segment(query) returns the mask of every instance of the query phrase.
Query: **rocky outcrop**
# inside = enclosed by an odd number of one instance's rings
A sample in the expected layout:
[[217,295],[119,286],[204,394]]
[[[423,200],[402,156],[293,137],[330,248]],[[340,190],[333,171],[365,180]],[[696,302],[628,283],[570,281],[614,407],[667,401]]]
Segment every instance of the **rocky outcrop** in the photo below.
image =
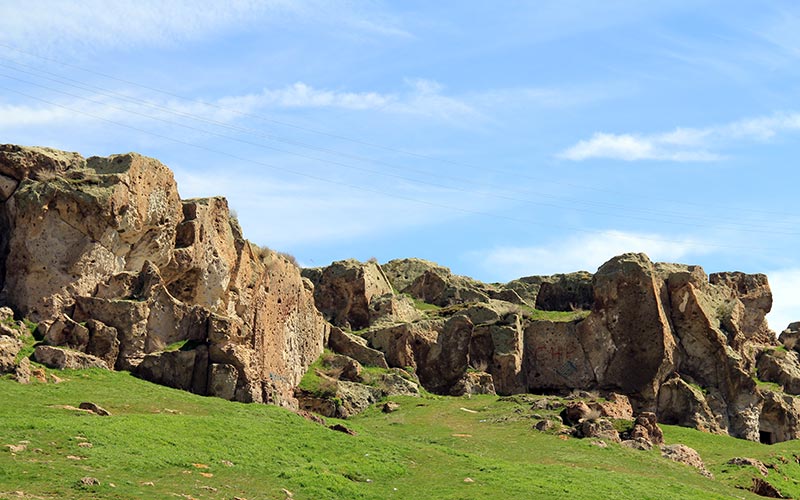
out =
[[701,457],[694,449],[682,444],[673,444],[661,448],[661,452],[662,456],[676,462],[682,463],[695,468],[703,475],[710,478],[714,478],[711,472],[707,470]]
[[756,366],[759,380],[776,383],[783,387],[784,392],[795,395],[800,395],[800,357],[796,351],[789,351],[778,349],[770,349],[761,352],[757,357]]
[[375,366],[381,368],[389,368],[384,355],[381,351],[367,347],[367,340],[361,337],[347,333],[336,327],[330,329],[329,344],[330,348],[335,352],[349,357],[365,365]]
[[536,296],[535,305],[536,309],[551,311],[569,311],[579,309],[591,309],[594,298],[592,285],[593,275],[587,272],[579,272],[568,274],[562,274],[551,276],[549,280],[542,283]]
[[36,347],[34,354],[34,360],[51,368],[62,369],[76,369],[99,368],[108,369],[107,364],[102,359],[77,351],[51,346],[41,345]]
[[305,275],[314,282],[314,297],[316,306],[332,324],[351,330],[358,330],[370,326],[375,315],[370,306],[374,298],[393,294],[392,287],[378,264],[373,261],[364,263],[351,259],[334,263],[320,271],[304,271]]
[[[327,338],[328,326],[314,305],[313,286],[287,258],[245,240],[223,197],[181,201],[171,171],[159,162],[133,153],[108,157],[83,159],[80,155],[43,148],[0,146],[0,185],[5,200],[0,207],[0,280],[2,300],[22,315],[40,321],[48,343],[72,348],[71,352],[40,345],[38,356],[90,356],[108,366],[135,371],[139,376],[184,389],[244,401],[293,403],[293,388],[320,353]],[[180,350],[166,350],[171,344],[183,344]]]

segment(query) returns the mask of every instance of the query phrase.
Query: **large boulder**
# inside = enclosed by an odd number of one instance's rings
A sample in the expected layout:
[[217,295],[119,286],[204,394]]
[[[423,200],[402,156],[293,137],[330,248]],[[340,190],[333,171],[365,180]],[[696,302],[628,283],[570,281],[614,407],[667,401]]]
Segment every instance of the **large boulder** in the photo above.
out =
[[553,275],[550,281],[543,282],[536,296],[535,307],[540,310],[555,311],[569,311],[579,309],[591,309],[594,297],[592,285],[593,275],[587,272],[576,272],[576,273]]
[[70,310],[75,296],[92,294],[98,285],[119,272],[140,269],[146,259],[160,266],[168,263],[171,258],[176,226],[182,218],[182,210],[172,172],[160,162],[133,153],[102,158],[95,157],[84,160],[76,155],[39,148],[5,147],[0,150],[0,163],[6,165],[5,173],[18,176],[19,186],[2,207],[7,224],[7,253],[2,298],[23,315],[36,321],[53,317]]
[[450,394],[453,388],[464,376],[467,370],[473,325],[466,316],[455,316],[447,320],[427,320],[367,331],[364,336],[369,342],[370,346],[383,352],[390,367],[407,368],[414,370],[422,385],[429,391],[441,394]]
[[757,362],[756,366],[759,379],[763,381],[776,383],[782,386],[784,391],[790,394],[796,395],[800,395],[800,357],[796,351],[789,351],[778,349],[768,349],[760,353],[757,358]]
[[347,333],[336,327],[332,327],[330,331],[329,342],[329,347],[335,352],[352,358],[364,365],[375,366],[381,368],[389,368],[384,355],[381,351],[367,347],[367,340],[361,337]]
[[[222,197],[181,201],[171,171],[159,162],[133,153],[85,160],[80,155],[41,148],[0,146],[0,194],[5,200],[0,206],[0,298],[24,315],[39,322],[49,343],[72,347],[78,354],[101,357],[108,367],[137,370],[141,376],[170,385],[237,400],[294,404],[293,390],[309,365],[319,356],[327,339],[328,325],[315,307],[311,282],[301,277],[296,265],[285,256],[247,242]],[[175,342],[204,348],[165,352]]]
[[370,307],[372,300],[381,296],[393,293],[392,287],[378,264],[372,260],[364,263],[351,259],[334,263],[323,269],[321,275],[315,277],[316,271],[302,271],[316,279],[314,291],[314,298],[317,307],[332,324],[348,329],[359,330],[369,326],[374,315]]
[[98,368],[109,369],[104,360],[84,353],[63,348],[44,345],[38,345],[34,352],[34,360],[51,368],[60,369],[77,369]]
[[709,405],[701,389],[691,385],[679,377],[674,377],[661,385],[658,396],[657,413],[660,421],[665,424],[696,428],[703,431],[715,433],[722,433],[723,429]]

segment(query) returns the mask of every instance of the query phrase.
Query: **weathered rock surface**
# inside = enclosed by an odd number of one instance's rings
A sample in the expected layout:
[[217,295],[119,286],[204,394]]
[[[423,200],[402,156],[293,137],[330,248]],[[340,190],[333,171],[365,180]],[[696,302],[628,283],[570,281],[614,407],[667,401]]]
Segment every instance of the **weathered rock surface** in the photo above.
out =
[[763,381],[772,382],[776,383],[782,386],[784,391],[790,394],[796,395],[800,395],[800,357],[796,351],[787,351],[775,349],[770,349],[762,352],[758,355],[756,363],[758,378]]
[[661,385],[658,396],[657,413],[660,421],[665,424],[692,427],[706,432],[717,433],[724,432],[714,413],[709,406],[704,395],[700,389],[692,386],[678,377],[674,377]]
[[392,288],[378,263],[372,261],[364,263],[352,259],[333,263],[322,270],[321,275],[315,271],[308,272],[305,276],[315,279],[314,297],[316,306],[333,325],[353,330],[359,330],[370,326],[375,315],[370,306],[371,302],[381,296],[394,294]]
[[51,346],[41,345],[36,347],[34,354],[35,360],[51,368],[60,369],[76,369],[99,368],[109,369],[107,365],[102,359],[77,351]]
[[355,335],[347,333],[336,327],[330,328],[329,345],[334,352],[350,357],[364,365],[375,366],[381,368],[388,368],[384,353],[380,351],[367,346],[367,340]]
[[[49,343],[73,347],[76,351],[61,355],[42,345],[37,355],[102,360],[107,366],[136,370],[139,376],[204,394],[218,394],[231,400],[293,403],[293,390],[309,365],[319,356],[327,338],[328,325],[314,306],[313,287],[285,257],[246,242],[223,197],[181,201],[171,171],[159,162],[133,153],[85,160],[80,155],[41,148],[0,146],[0,171],[3,202],[0,208],[0,298],[22,315],[40,322]],[[165,348],[178,341],[194,348],[164,353]],[[53,364],[67,364],[54,358]]]
[[593,275],[587,272],[568,273],[551,276],[549,280],[542,283],[536,296],[535,308],[548,311],[569,311],[579,309],[591,309],[594,298],[592,285]]
[[662,456],[671,460],[691,466],[697,469],[704,476],[712,478],[713,474],[707,470],[701,457],[694,449],[682,444],[674,444],[661,447],[661,452]]

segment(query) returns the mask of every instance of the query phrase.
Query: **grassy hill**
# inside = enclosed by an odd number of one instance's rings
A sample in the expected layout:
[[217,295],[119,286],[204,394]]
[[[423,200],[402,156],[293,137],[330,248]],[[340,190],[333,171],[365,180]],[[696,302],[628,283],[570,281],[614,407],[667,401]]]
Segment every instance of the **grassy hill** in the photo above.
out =
[[[716,479],[705,478],[692,468],[663,459],[657,451],[635,451],[612,445],[604,449],[591,445],[589,440],[565,439],[531,430],[530,405],[489,396],[468,398],[392,398],[402,406],[398,412],[384,415],[377,406],[344,423],[359,434],[354,436],[336,432],[277,407],[234,403],[214,398],[206,398],[136,380],[127,373],[93,370],[56,372],[63,382],[23,386],[5,378],[0,381],[0,498],[129,499],[135,498],[256,499],[328,499],[631,498],[761,498],[735,486],[749,486],[755,468],[724,465],[732,456],[755,457],[773,466],[767,479],[787,496],[800,496],[800,448],[795,441],[769,446],[664,425],[667,443],[681,442],[698,450]],[[71,408],[84,401],[95,402],[113,413],[111,417],[101,417]],[[82,485],[83,476],[99,479],[100,485]]]

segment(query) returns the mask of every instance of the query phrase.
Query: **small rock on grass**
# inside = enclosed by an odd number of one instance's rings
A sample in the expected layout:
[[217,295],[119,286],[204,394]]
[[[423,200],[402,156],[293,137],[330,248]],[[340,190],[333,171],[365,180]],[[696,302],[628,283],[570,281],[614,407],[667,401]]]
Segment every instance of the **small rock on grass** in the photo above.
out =
[[81,478],[80,483],[87,486],[91,486],[100,485],[100,481],[96,478],[86,476],[88,477],[85,477]]
[[86,410],[100,416],[108,416],[112,415],[108,411],[96,404],[91,402],[82,402],[79,406],[80,409]]

